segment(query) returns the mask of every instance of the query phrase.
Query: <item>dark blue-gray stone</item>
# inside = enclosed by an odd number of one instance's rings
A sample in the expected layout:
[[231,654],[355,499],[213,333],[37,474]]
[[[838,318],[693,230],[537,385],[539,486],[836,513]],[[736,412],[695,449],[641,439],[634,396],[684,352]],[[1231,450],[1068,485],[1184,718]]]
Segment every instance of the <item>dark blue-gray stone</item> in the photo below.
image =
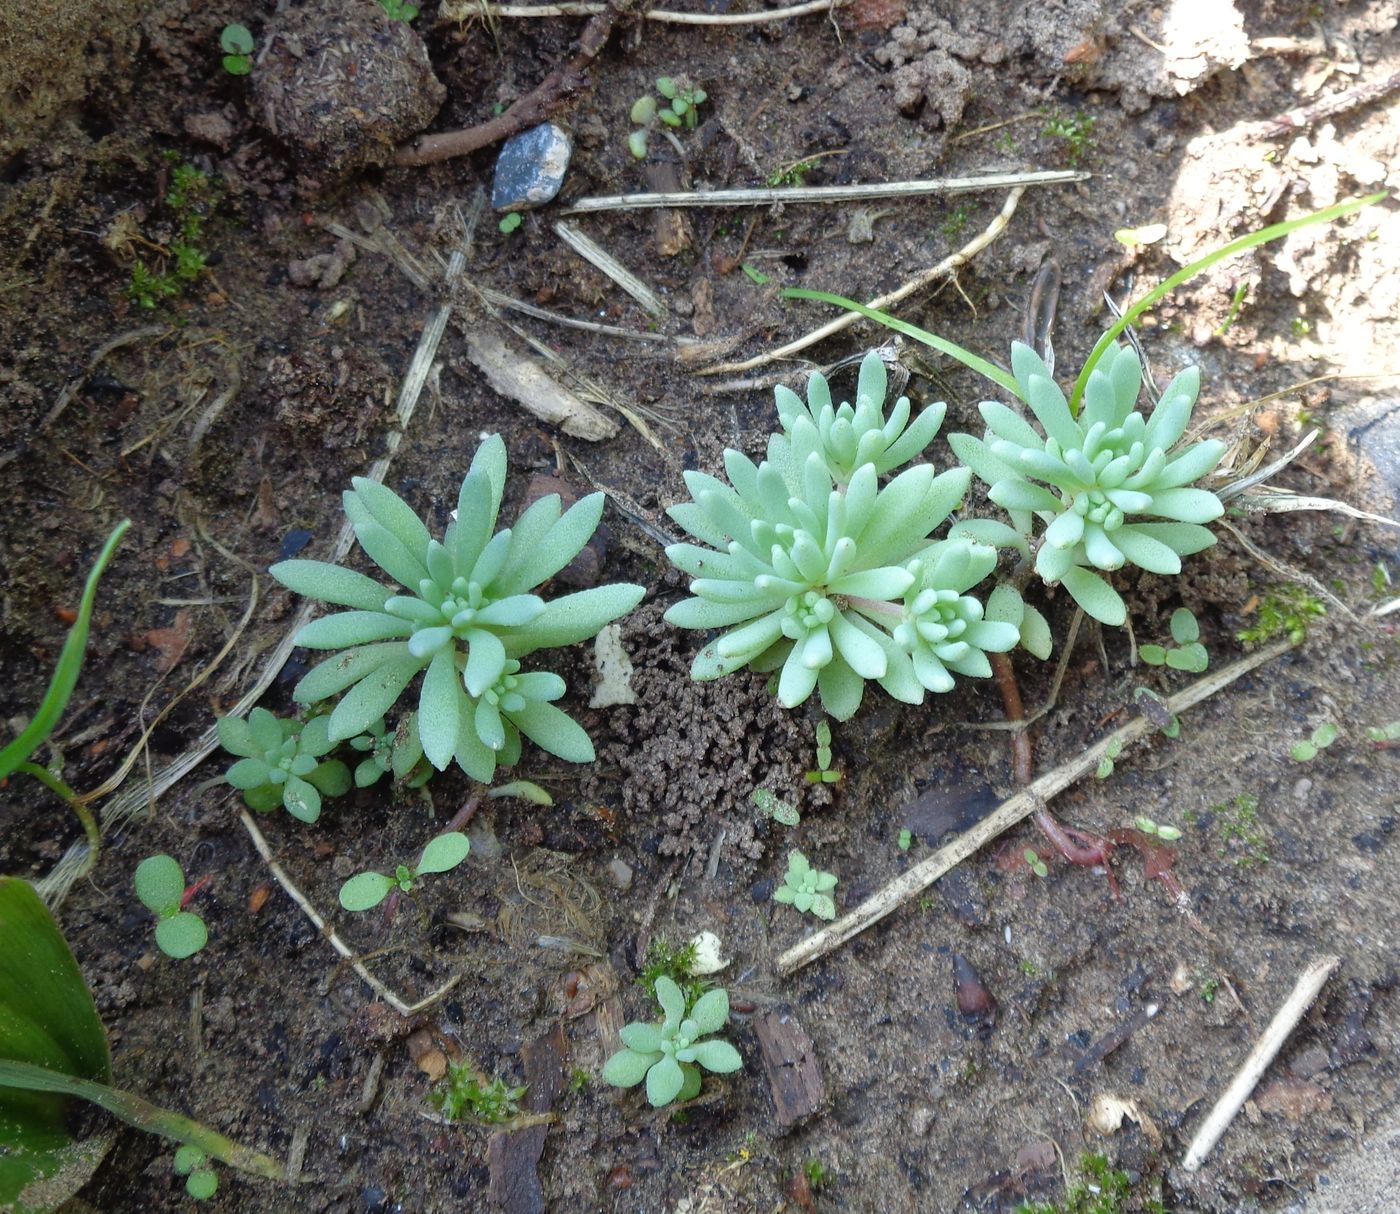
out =
[[539,207],[553,200],[562,186],[572,151],[572,139],[563,129],[552,123],[546,123],[517,134],[505,143],[497,159],[491,198],[493,209],[505,212],[527,210]]

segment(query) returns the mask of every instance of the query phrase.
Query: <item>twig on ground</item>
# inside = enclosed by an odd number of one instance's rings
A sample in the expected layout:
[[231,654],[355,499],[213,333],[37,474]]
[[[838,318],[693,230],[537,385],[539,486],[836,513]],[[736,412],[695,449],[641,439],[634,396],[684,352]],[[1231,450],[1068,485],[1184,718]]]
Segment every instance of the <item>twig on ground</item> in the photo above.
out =
[[[1095,769],[1113,745],[1123,750],[1157,728],[1145,718],[1138,717],[1008,798],[993,813],[893,881],[848,914],[783,953],[776,961],[777,974],[785,976],[821,957],[880,920],[924,890],[946,872]],[[1178,715],[1292,648],[1291,642],[1283,641],[1262,649],[1204,677],[1165,702],[1168,712]]]
[[[815,13],[830,12],[849,4],[853,0],[806,0],[806,2],[784,8],[746,13],[713,14],[680,12],[661,9],[646,9],[635,14],[638,18],[658,23],[704,26],[737,26],[777,22]],[[607,8],[607,4],[592,2],[574,2],[531,4],[503,4],[485,3],[480,0],[448,0],[439,9],[440,19],[464,22],[476,17],[494,18],[522,18],[599,15]]]
[[1196,1171],[1224,1133],[1297,1024],[1341,962],[1338,956],[1323,956],[1312,961],[1300,976],[1289,995],[1195,1135],[1182,1161],[1183,1170]]
[[1400,72],[1395,72],[1385,78],[1355,87],[1309,106],[1293,109],[1262,125],[1261,134],[1265,137],[1275,137],[1305,130],[1322,120],[1344,114],[1380,99],[1400,88]]
[[[1025,187],[1019,184],[1010,191],[1001,210],[984,231],[959,250],[895,290],[871,301],[867,306],[876,309],[886,309],[925,287],[938,278],[953,274],[1000,235],[1014,214]],[[778,348],[742,361],[719,364],[697,370],[696,374],[705,375],[743,372],[790,356],[856,323],[861,317],[857,313],[845,312],[820,327]]]
[[272,856],[269,844],[247,810],[241,810],[239,816],[256,849],[271,873],[285,891],[313,924],[321,935],[377,995],[405,1017],[412,1016],[431,1006],[457,985],[462,975],[456,975],[446,983],[417,1003],[409,1004],[397,995],[367,969],[356,954],[344,943],[314,908]]
[[[568,64],[554,69],[533,89],[500,115],[470,128],[426,135],[396,149],[393,164],[402,167],[422,166],[469,154],[544,121],[563,98],[585,86],[587,68],[607,43],[619,13],[612,5],[603,5],[591,18],[581,34],[577,53]],[[465,6],[472,10],[464,13],[464,19],[475,14],[471,6]]]
[[825,186],[745,188],[661,193],[641,193],[588,197],[575,200],[564,213],[570,215],[611,210],[628,210],[673,207],[722,207],[769,206],[780,203],[803,203],[826,204],[882,198],[914,198],[940,194],[950,195],[998,189],[1069,183],[1089,179],[1090,173],[1070,170],[1047,170],[1043,171],[985,174],[979,176]]
[[649,313],[658,317],[664,317],[667,313],[666,305],[655,292],[638,278],[594,241],[572,225],[560,221],[553,225],[554,231],[572,250],[614,281],[617,285],[633,298]]
[[649,343],[661,343],[687,346],[697,344],[695,339],[686,337],[672,337],[662,333],[641,331],[573,318],[529,303],[504,294],[490,287],[477,287],[483,300],[495,307],[517,312],[554,324],[621,339]]

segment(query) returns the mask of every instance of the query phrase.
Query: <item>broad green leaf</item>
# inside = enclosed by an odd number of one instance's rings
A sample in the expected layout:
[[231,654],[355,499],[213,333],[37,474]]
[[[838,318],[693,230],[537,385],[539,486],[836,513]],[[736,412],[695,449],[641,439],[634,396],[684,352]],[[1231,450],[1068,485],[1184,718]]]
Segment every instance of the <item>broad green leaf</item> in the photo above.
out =
[[1025,610],[1026,614],[1021,624],[1021,644],[1026,650],[1042,660],[1048,660],[1053,649],[1053,635],[1047,620],[1039,610],[1027,604]]
[[339,900],[343,908],[356,912],[368,910],[379,904],[397,884],[393,878],[376,872],[365,872],[356,875],[345,881],[339,892]]
[[230,785],[237,789],[246,791],[268,783],[269,766],[263,759],[250,757],[241,759],[228,769],[224,777]]
[[570,717],[550,703],[528,700],[524,709],[504,714],[520,731],[543,750],[573,763],[591,763],[595,758],[594,747],[585,730]]
[[646,1076],[646,1085],[648,1101],[654,1107],[663,1107],[677,1098],[685,1084],[685,1077],[679,1064],[673,1057],[664,1056],[651,1067]]
[[663,1039],[658,1026],[639,1022],[627,1024],[619,1033],[620,1039],[627,1048],[639,1054],[652,1054],[661,1052]]
[[1174,640],[1180,645],[1198,641],[1200,635],[1199,626],[1195,616],[1188,608],[1178,608],[1173,613],[1170,620],[1170,630]]
[[351,777],[348,767],[339,759],[330,759],[318,765],[304,778],[324,796],[336,797],[341,796],[348,792],[351,785]]
[[697,1042],[691,1049],[695,1062],[710,1072],[723,1074],[736,1072],[742,1068],[742,1058],[736,1048],[727,1041],[717,1040]]
[[340,606],[370,611],[382,611],[391,591],[361,573],[329,563],[309,560],[288,560],[272,565],[268,572],[286,587],[301,595]]
[[[252,738],[258,749],[257,753],[265,755],[270,751],[280,747],[290,732],[274,714],[265,708],[256,707],[249,713],[248,722]],[[291,725],[296,728],[295,723]]]
[[38,707],[29,723],[12,742],[0,750],[0,781],[12,775],[52,733],[72,694],[82,666],[98,584],[121,539],[130,526],[130,520],[125,520],[116,526],[104,544],[87,578],[74,621],[62,647],[53,676]]
[[640,1054],[630,1049],[624,1049],[610,1057],[604,1067],[602,1075],[605,1082],[616,1087],[628,1088],[640,1084],[646,1077],[649,1070],[662,1057],[659,1051],[653,1054]]
[[172,907],[178,908],[183,896],[186,884],[181,865],[172,857],[165,854],[158,854],[146,858],[138,865],[134,875],[134,884],[137,897],[147,909],[159,914]]
[[284,807],[295,818],[309,824],[318,820],[321,810],[321,795],[311,783],[291,775],[284,786],[282,799]]
[[1121,597],[1102,577],[1080,566],[1072,566],[1063,573],[1062,583],[1080,607],[1093,618],[1111,626],[1121,626],[1126,618],[1126,607]]
[[203,949],[209,940],[205,923],[199,916],[187,911],[182,911],[171,917],[160,920],[155,927],[155,939],[162,952],[175,959],[184,959]]
[[329,737],[329,729],[330,719],[328,714],[321,714],[307,721],[300,730],[298,741],[298,754],[317,758],[328,753],[335,744]]
[[1165,648],[1159,645],[1151,644],[1145,644],[1139,647],[1139,655],[1143,662],[1152,666],[1163,666],[1167,661],[1167,652]]
[[699,1035],[708,1035],[718,1032],[728,1023],[730,1010],[728,992],[721,988],[707,992],[698,999],[690,1011],[690,1018],[695,1022]]
[[668,976],[663,975],[657,978],[654,986],[655,994],[665,1016],[665,1032],[673,1032],[683,1018],[686,1012],[684,995],[675,981]]
[[255,743],[248,722],[243,718],[229,715],[218,718],[216,725],[216,732],[221,745],[227,751],[235,755],[247,757],[260,756],[263,752]]
[[466,835],[460,832],[451,832],[432,839],[425,847],[417,867],[420,873],[437,873],[449,871],[454,868],[466,858],[470,850],[470,843]]

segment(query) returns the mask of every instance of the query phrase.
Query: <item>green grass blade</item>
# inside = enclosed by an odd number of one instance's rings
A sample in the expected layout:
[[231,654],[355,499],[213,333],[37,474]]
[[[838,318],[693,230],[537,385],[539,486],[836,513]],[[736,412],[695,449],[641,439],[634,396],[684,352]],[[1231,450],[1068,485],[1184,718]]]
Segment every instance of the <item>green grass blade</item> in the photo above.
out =
[[121,539],[132,523],[129,519],[118,524],[107,540],[88,577],[76,619],[65,641],[52,679],[39,707],[27,728],[0,752],[0,779],[6,778],[25,762],[54,729],[72,694],[83,662],[98,581],[114,554]]
[[847,298],[825,292],[799,288],[787,288],[782,293],[783,297],[824,302],[847,309],[912,338],[954,359],[992,381],[1020,400],[1024,398],[1021,388],[1010,374],[987,360],[956,344],[929,331]]
[[1295,219],[1268,226],[1230,242],[1176,272],[1132,306],[1099,338],[1077,379],[1070,400],[1071,411],[1076,417],[1089,376],[1110,344],[1144,312],[1177,287],[1198,273],[1236,254],[1280,238],[1311,224],[1329,222],[1377,202],[1386,196],[1387,192],[1381,191],[1362,198],[1348,200]]

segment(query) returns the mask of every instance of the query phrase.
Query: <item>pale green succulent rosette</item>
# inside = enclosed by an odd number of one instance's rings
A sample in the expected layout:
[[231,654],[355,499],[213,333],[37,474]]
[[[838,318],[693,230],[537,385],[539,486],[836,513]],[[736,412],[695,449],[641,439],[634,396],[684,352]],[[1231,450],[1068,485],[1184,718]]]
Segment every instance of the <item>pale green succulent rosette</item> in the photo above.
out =
[[[731,485],[697,471],[684,477],[694,500],[669,509],[672,519],[705,546],[685,543],[667,547],[671,563],[692,576],[692,595],[667,611],[666,621],[683,628],[728,630],[701,650],[691,669],[696,680],[714,679],[748,665],[760,670],[780,670],[777,699],[786,707],[796,707],[818,689],[825,710],[839,721],[849,718],[860,705],[866,680],[876,680],[894,697],[917,704],[924,691],[899,665],[895,646],[885,627],[897,622],[898,608],[890,603],[901,598],[915,579],[903,565],[927,546],[930,532],[946,518],[970,485],[970,472],[959,467],[937,475],[927,463],[909,468],[880,488],[879,470],[892,456],[908,460],[932,439],[936,426],[917,422],[891,443],[881,409],[828,411],[824,381],[803,415],[787,408],[789,432],[771,437],[767,459],[757,465],[737,451],[726,451],[725,464]],[[883,365],[872,354],[862,367],[862,383],[883,386]],[[875,460],[852,467],[853,452],[878,450]]]
[[296,686],[294,697],[307,703],[342,695],[328,722],[330,739],[337,742],[363,733],[391,707],[417,675],[423,673],[416,724],[424,755],[440,771],[454,759],[475,779],[489,783],[497,764],[518,760],[522,734],[549,752],[572,762],[591,762],[595,753],[585,730],[552,703],[564,694],[563,680],[548,672],[521,672],[519,659],[535,651],[584,641],[637,605],[645,590],[625,584],[598,587],[547,601],[532,592],[566,566],[591,538],[602,515],[603,494],[593,493],[562,513],[559,495],[544,496],[526,509],[512,528],[494,532],[506,480],[506,450],[499,435],[491,435],[480,445],[458,495],[457,517],[439,543],[411,508],[387,487],[359,477],[343,498],[358,541],[367,555],[406,590],[398,594],[361,573],[322,562],[292,559],[271,567],[272,576],[296,592],[350,609],[312,621],[296,635],[297,645],[341,651],[312,669]]
[[648,1100],[653,1107],[662,1107],[676,1100],[692,1100],[701,1090],[701,1068],[714,1073],[731,1073],[742,1068],[742,1058],[731,1043],[710,1037],[724,1028],[729,1021],[729,997],[723,989],[712,990],[701,996],[687,1012],[685,998],[677,983],[665,975],[656,979],[655,992],[665,1017],[660,1026],[636,1022],[626,1025],[619,1034],[625,1048],[610,1057],[602,1070],[604,1081],[616,1087],[633,1087],[645,1081]]
[[1014,410],[995,401],[979,406],[987,431],[982,440],[958,433],[948,439],[958,457],[989,485],[989,498],[1009,511],[1024,546],[1037,518],[1045,525],[1034,568],[1047,584],[1062,583],[1086,613],[1109,625],[1122,625],[1127,614],[1122,598],[1095,570],[1113,571],[1130,562],[1152,573],[1179,574],[1182,558],[1214,544],[1214,535],[1202,525],[1220,516],[1224,508],[1214,493],[1191,486],[1214,468],[1226,449],[1217,439],[1180,446],[1199,391],[1199,369],[1190,366],[1170,381],[1149,418],[1135,410],[1142,379],[1138,357],[1129,347],[1110,346],[1087,381],[1081,412],[1076,419],[1045,363],[1027,345],[1013,343],[1012,367],[1044,436]]

